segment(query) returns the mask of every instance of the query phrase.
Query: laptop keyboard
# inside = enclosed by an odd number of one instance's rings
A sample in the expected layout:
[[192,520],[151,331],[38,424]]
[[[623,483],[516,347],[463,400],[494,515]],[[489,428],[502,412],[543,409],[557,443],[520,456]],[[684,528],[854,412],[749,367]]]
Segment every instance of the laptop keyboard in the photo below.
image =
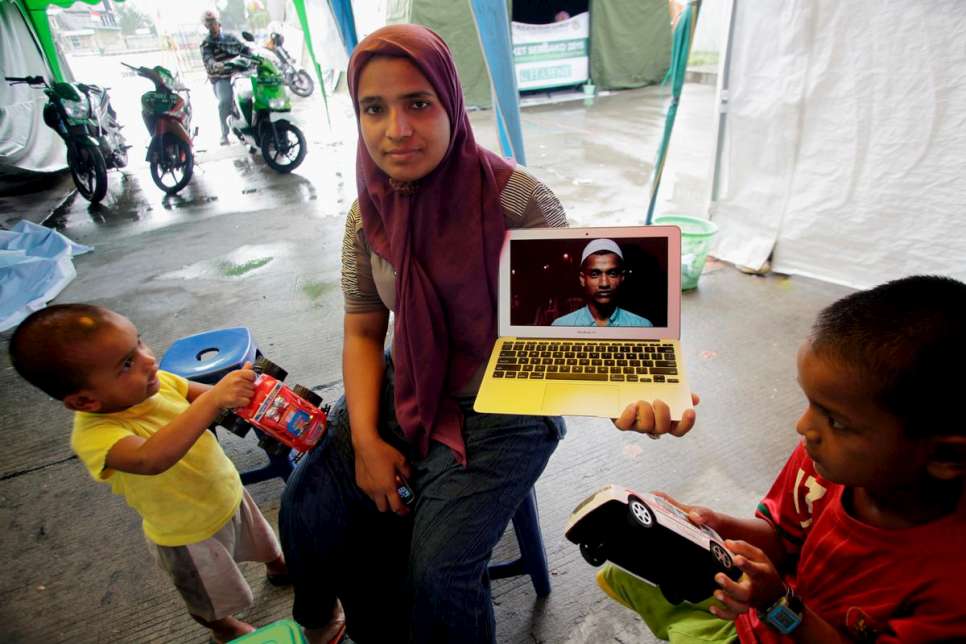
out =
[[613,342],[559,340],[553,339],[505,342],[502,347],[492,374],[493,378],[514,379],[536,379],[578,381],[597,381],[679,383],[674,345],[659,341]]

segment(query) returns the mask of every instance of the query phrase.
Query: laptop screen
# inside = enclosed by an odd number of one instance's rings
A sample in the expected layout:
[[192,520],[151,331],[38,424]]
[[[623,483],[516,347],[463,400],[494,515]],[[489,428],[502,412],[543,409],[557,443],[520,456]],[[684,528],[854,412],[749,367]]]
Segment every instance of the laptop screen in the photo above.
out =
[[[592,335],[605,338],[675,338],[679,327],[680,240],[676,227],[635,227],[631,228],[566,229],[511,231],[501,265],[501,335],[560,337]],[[513,329],[506,333],[502,327],[504,321]]]

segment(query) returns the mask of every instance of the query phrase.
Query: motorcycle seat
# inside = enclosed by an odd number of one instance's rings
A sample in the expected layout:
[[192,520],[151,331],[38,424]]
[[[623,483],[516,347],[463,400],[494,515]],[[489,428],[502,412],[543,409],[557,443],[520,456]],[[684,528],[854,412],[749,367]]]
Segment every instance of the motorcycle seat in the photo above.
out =
[[90,98],[98,100],[101,102],[106,102],[108,98],[107,92],[109,88],[103,88],[99,86],[91,84],[79,83],[76,86]]

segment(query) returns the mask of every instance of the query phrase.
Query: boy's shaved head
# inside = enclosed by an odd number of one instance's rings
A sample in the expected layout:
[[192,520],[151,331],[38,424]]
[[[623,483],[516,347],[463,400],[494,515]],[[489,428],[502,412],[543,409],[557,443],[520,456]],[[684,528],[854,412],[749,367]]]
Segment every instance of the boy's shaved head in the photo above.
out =
[[966,425],[951,409],[966,387],[966,285],[954,279],[937,276],[914,276],[886,283],[869,290],[854,293],[832,304],[821,312],[813,327],[811,337],[812,348],[816,353],[838,360],[843,368],[853,371],[866,385],[882,406],[902,421],[905,428],[911,435],[966,434]]
[[49,306],[30,315],[18,326],[10,341],[10,355],[13,366],[22,377],[55,399],[62,400],[67,396],[78,391],[86,385],[86,366],[77,358],[78,348],[87,344],[103,330],[112,326],[117,314],[100,306],[76,303]]

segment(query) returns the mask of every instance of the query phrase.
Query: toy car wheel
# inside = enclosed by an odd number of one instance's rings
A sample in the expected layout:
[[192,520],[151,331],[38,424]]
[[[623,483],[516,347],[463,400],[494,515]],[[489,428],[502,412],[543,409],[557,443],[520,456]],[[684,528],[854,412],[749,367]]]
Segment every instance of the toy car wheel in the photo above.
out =
[[232,433],[242,438],[244,438],[251,431],[252,427],[248,422],[237,416],[231,415],[227,421],[227,422],[222,425]]
[[222,409],[210,424],[209,429],[213,431],[219,426],[225,427],[230,415],[230,411]]
[[731,555],[722,547],[718,543],[712,542],[710,545],[710,551],[715,560],[720,567],[727,570],[733,567],[733,561]]
[[270,376],[280,381],[284,381],[287,376],[287,371],[277,365],[266,358],[262,357],[258,357],[255,362],[253,368],[258,373],[262,373]]
[[322,403],[322,397],[307,387],[300,385],[295,385],[292,389],[293,393],[316,407],[320,407]]
[[629,518],[632,524],[640,526],[648,529],[654,527],[655,523],[654,514],[646,504],[638,498],[633,496],[629,498],[628,506],[629,510]]
[[292,449],[281,442],[264,435],[262,435],[259,440],[259,446],[270,456],[276,457],[288,454]]
[[606,561],[606,555],[604,545],[601,543],[581,543],[579,547],[581,554],[587,563],[595,567],[603,565]]

